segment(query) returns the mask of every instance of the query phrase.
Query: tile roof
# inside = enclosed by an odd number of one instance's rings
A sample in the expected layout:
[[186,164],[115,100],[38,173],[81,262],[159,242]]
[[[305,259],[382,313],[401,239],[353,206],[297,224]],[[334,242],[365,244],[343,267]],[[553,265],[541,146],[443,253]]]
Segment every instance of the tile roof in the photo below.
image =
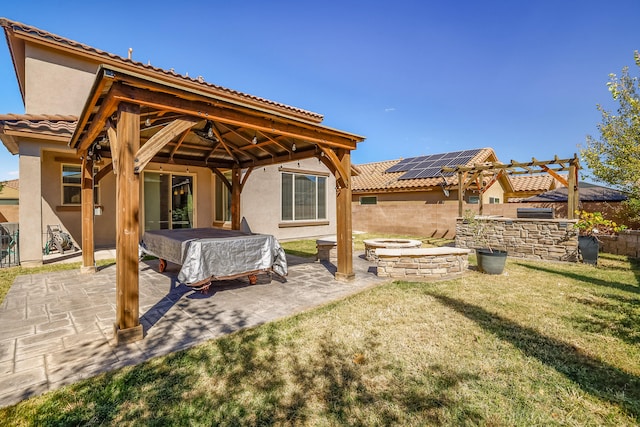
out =
[[0,183],[5,187],[14,189],[19,190],[19,179],[13,179],[15,180],[10,180],[2,182]]
[[510,179],[515,192],[540,191],[547,191],[561,185],[555,178],[548,174],[540,174],[536,175],[512,175],[508,178]]
[[[628,199],[627,195],[617,190],[593,184],[582,182],[578,184],[579,200],[583,202],[620,202]],[[540,194],[536,196],[530,197],[523,200],[525,202],[567,202],[568,198],[568,191],[567,187],[563,187]]]
[[[405,172],[396,172],[386,173],[385,171],[402,160],[402,159],[391,160],[357,165],[361,173],[357,176],[352,177],[352,192],[401,191],[419,190],[440,185],[443,181],[443,177],[409,179],[401,180],[399,179]],[[495,158],[495,154],[491,148],[482,148],[480,152],[469,161],[465,166],[469,166],[487,161],[493,155]],[[447,181],[449,185],[457,184],[457,176],[447,177]]]
[[2,114],[0,117],[0,134],[7,130],[20,131],[29,131],[58,136],[70,137],[75,129],[78,118],[74,116],[52,115],[16,114]]
[[130,65],[168,77],[190,83],[194,83],[200,86],[204,89],[235,98],[253,102],[299,115],[315,122],[320,122],[324,119],[321,114],[273,101],[260,97],[248,94],[206,82],[201,75],[195,78],[179,74],[172,70],[167,70],[107,52],[75,41],[67,38],[56,35],[38,28],[4,18],[0,18],[0,26],[4,27],[7,38],[10,33],[19,33],[35,38],[51,42],[73,48],[89,54],[120,63]]

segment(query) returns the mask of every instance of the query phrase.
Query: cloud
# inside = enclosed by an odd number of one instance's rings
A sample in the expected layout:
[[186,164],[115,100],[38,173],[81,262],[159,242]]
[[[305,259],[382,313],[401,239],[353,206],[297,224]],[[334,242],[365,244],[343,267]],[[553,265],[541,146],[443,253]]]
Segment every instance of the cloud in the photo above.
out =
[[387,109],[386,107],[384,111],[387,112],[391,112],[396,110],[396,108],[394,107],[388,107]]

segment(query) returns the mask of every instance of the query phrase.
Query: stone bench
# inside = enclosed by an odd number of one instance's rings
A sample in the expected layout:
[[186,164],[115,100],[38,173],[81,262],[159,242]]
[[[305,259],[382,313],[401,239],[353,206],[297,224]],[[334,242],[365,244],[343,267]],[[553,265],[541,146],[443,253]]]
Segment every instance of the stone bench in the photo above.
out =
[[320,239],[316,241],[316,250],[317,248],[316,259],[318,261],[329,261],[337,259],[337,243],[335,240],[327,239]]
[[376,250],[382,248],[392,248],[396,249],[403,248],[421,248],[422,242],[418,240],[405,239],[383,238],[373,239],[364,240],[363,242],[365,246],[365,258],[370,261],[376,261]]
[[380,248],[376,250],[377,266],[377,276],[408,280],[431,280],[448,279],[462,276],[468,268],[468,255],[472,250],[452,247],[434,247],[432,248]]

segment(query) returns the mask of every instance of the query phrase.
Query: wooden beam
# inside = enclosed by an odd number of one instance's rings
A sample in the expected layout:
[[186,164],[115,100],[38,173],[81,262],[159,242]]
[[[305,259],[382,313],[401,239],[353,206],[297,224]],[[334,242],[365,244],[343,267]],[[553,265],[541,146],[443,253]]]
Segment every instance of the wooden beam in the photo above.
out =
[[327,156],[334,165],[335,169],[337,173],[336,178],[340,186],[347,186],[350,181],[350,169],[351,165],[349,163],[349,168],[347,169],[344,168],[342,162],[338,157],[334,151],[334,150],[320,146],[321,151]]
[[357,144],[361,139],[330,129],[300,122],[290,122],[285,118],[276,117],[272,118],[266,117],[262,114],[239,111],[228,106],[224,106],[218,103],[212,105],[211,103],[179,98],[172,95],[154,92],[129,86],[113,92],[113,97],[118,101],[135,103],[141,106],[181,113],[201,118],[242,127],[249,127],[258,131],[291,137],[338,148],[355,149]]
[[466,179],[466,172],[459,171],[457,172],[458,176],[458,215],[459,217],[463,217],[463,213],[464,191],[464,182]]
[[88,273],[96,271],[95,258],[94,231],[94,191],[93,160],[84,156],[82,163],[81,200],[82,234],[82,261],[81,272]]
[[101,169],[95,174],[94,179],[94,183],[98,183],[110,172],[114,170],[114,165],[113,160],[112,162],[108,164]]
[[228,180],[226,176],[217,168],[210,168],[210,169],[222,182],[227,188],[230,193],[232,190],[232,185]]
[[[344,185],[339,186],[337,190],[336,201],[336,208],[337,262],[337,270],[335,274],[335,279],[344,281],[353,279],[355,276],[353,269],[352,226],[352,212],[351,208],[352,200],[352,194],[350,174],[342,177],[345,180]],[[351,159],[349,150],[339,149],[336,156],[339,161],[341,170],[351,171]]]
[[568,179],[568,204],[567,208],[568,214],[568,219],[576,219],[575,211],[579,210],[580,203],[579,199],[578,176],[578,168],[576,164],[572,164],[570,168]]
[[243,177],[240,185],[241,191],[242,192],[247,181],[253,170],[253,167],[249,167],[251,168],[247,168],[245,173]]
[[138,173],[142,172],[151,159],[155,156],[155,154],[163,148],[166,144],[185,131],[191,128],[201,120],[195,118],[189,117],[187,118],[177,119],[164,127],[146,142],[143,146],[139,148],[134,159],[134,171]]
[[224,140],[224,139],[219,131],[216,127],[212,122],[212,126],[211,128],[213,132],[218,140],[219,144],[221,144],[230,157],[235,160],[236,163],[239,163],[239,159],[231,152]]
[[108,120],[106,126],[107,132],[107,136],[109,140],[109,143],[113,166],[113,170],[116,175],[117,173],[117,163],[119,156],[118,149],[119,145],[118,142],[116,129],[111,120]]
[[93,116],[89,128],[78,143],[76,147],[78,152],[83,153],[103,131],[108,120],[117,110],[120,99],[123,93],[123,89],[120,83],[114,83],[109,90],[108,95],[99,108],[97,113]]
[[546,165],[542,165],[541,168],[548,173],[554,178],[567,187],[569,186],[568,181],[563,177],[557,173],[553,170],[547,167]]
[[117,344],[123,344],[143,339],[143,328],[139,321],[139,271],[138,256],[140,204],[140,175],[134,173],[135,155],[139,150],[140,130],[140,111],[139,106],[125,103],[121,103],[118,108],[117,134],[119,143],[118,156],[118,170],[116,182],[116,320],[114,327],[114,332]]
[[173,157],[184,141],[186,137],[189,134],[191,127],[183,132],[181,136],[178,140],[174,147],[173,147],[169,156],[169,159],[171,163],[173,161]]
[[232,168],[232,184],[231,195],[232,199],[231,204],[231,211],[232,221],[231,228],[234,230],[239,230],[241,221],[241,179],[240,181],[241,168],[237,165]]

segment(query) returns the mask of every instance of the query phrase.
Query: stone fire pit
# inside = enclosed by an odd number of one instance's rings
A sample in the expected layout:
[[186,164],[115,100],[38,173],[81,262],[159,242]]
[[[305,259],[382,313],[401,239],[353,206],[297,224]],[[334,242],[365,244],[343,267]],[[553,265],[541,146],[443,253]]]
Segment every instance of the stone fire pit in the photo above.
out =
[[367,260],[374,261],[376,260],[376,249],[381,248],[393,249],[412,248],[420,248],[422,244],[422,241],[407,239],[395,239],[391,238],[387,239],[382,238],[378,239],[374,239],[364,240],[363,242],[365,246],[365,256]]

